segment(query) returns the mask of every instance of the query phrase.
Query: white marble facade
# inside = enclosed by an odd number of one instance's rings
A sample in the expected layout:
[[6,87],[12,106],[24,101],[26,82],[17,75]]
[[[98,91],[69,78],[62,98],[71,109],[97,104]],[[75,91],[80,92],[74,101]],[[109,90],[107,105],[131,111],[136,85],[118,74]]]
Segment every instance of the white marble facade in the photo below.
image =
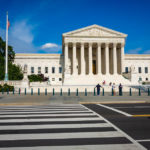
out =
[[[106,81],[106,83],[113,82],[117,84],[121,83],[124,84],[132,84],[132,82],[137,85],[139,78],[143,81],[150,80],[150,55],[124,55],[124,48],[127,35],[119,32],[115,31],[97,25],[93,25],[87,27],[63,34],[62,45],[62,54],[16,54],[15,63],[20,65],[23,67],[26,63],[28,67],[28,74],[33,74],[33,67],[34,69],[34,74],[39,73],[39,66],[41,69],[41,73],[50,78],[51,84],[54,85],[92,85]],[[136,68],[134,74],[134,82],[131,78],[127,79],[122,75],[125,71],[129,72],[125,74],[130,74],[130,77],[132,77],[130,70],[131,66]],[[138,73],[141,66],[141,73]]]

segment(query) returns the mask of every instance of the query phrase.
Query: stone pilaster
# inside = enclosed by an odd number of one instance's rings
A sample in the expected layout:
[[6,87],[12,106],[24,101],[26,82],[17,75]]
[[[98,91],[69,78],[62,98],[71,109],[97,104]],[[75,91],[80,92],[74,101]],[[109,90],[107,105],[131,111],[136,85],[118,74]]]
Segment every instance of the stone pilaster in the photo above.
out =
[[117,74],[117,50],[116,52],[117,47],[117,43],[113,43],[113,74]]
[[98,43],[97,47],[98,45],[97,50],[97,56],[96,54],[97,58],[97,62],[96,60],[97,64],[96,66],[97,66],[96,70],[97,68],[97,73],[98,75],[102,73],[101,70],[101,43]]
[[65,72],[66,72],[68,68],[67,69],[68,65],[68,43],[65,43],[64,46],[65,47],[64,50],[64,58]]
[[84,75],[85,73],[85,62],[84,49],[84,43],[81,43],[81,47],[80,51],[81,57],[80,56],[81,61],[80,59],[81,65],[81,75]]
[[73,43],[73,57],[72,55],[73,61],[72,60],[73,66],[73,73],[72,71],[73,75],[77,73],[76,66],[76,43]]
[[124,45],[126,44],[122,43],[121,46],[121,63],[120,61],[121,65],[120,72],[122,73],[123,72],[124,64],[123,65],[124,57]]
[[89,43],[89,47],[88,54],[89,62],[88,60],[89,64],[89,75],[93,74],[92,73],[92,43]]
[[105,66],[106,68],[105,67],[106,73],[107,74],[109,74],[109,43],[106,43],[105,46]]

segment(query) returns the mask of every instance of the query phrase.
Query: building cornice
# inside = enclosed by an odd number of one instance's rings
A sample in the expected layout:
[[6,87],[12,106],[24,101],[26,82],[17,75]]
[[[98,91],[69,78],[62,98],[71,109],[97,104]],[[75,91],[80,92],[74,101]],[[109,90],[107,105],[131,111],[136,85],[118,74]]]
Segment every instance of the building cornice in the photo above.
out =
[[150,60],[150,54],[125,54],[125,60],[143,60],[141,59],[145,60],[146,58],[146,60]]

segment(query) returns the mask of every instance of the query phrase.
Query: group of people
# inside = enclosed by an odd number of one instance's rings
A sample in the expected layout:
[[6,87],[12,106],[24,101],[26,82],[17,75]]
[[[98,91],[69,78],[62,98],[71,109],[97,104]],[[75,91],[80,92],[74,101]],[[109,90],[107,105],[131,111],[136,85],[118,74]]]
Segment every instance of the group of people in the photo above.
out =
[[[109,85],[110,86],[112,87],[112,93],[115,97],[116,93],[116,87],[115,83],[110,82]],[[97,95],[100,95],[100,89],[103,88],[100,84],[97,84],[95,88],[97,88]],[[122,95],[122,87],[123,89],[121,82],[118,87],[119,89],[119,95]],[[104,80],[102,84],[105,85],[106,83]]]

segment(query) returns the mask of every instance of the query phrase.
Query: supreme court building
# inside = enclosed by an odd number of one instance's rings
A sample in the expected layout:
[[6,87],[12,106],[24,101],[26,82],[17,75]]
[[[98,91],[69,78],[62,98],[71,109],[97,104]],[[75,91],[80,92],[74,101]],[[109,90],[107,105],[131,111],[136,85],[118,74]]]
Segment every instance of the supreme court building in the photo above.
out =
[[93,25],[73,31],[62,34],[62,54],[16,54],[14,63],[22,67],[26,64],[28,67],[27,75],[34,74],[43,74],[50,79],[52,85],[94,85],[98,83],[106,82],[106,84],[111,82],[118,84],[120,83],[125,84],[138,84],[143,81],[150,81],[150,55],[145,55],[125,54],[124,49],[127,35],[98,25]]

